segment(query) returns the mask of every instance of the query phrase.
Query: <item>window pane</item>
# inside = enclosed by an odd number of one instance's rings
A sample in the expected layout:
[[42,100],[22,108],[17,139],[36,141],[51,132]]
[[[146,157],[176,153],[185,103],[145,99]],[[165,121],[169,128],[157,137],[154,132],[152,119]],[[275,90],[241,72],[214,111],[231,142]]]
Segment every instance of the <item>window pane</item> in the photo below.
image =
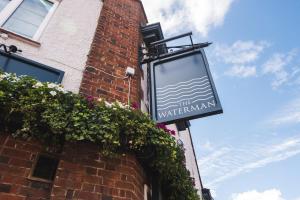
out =
[[10,0],[0,0],[0,13],[2,11],[4,7],[8,4]]
[[10,59],[6,68],[5,71],[11,73],[15,73],[18,75],[27,75],[37,79],[43,82],[59,82],[58,79],[60,75],[60,73],[53,71],[49,69],[49,70],[43,68],[39,68],[38,66],[18,60]]
[[4,71],[6,63],[7,63],[8,58],[4,56],[3,57],[0,53],[0,70]]
[[53,5],[54,4],[46,0],[24,0],[21,4],[5,23],[3,27],[7,29],[22,35],[32,38],[38,29],[44,19]]
[[33,177],[45,179],[50,180],[54,180],[55,175],[59,160],[55,158],[49,157],[44,155],[40,155],[38,158],[35,168],[32,175]]
[[32,77],[40,81],[45,82],[54,82],[61,83],[61,82],[64,72],[36,62],[22,58],[23,57],[12,55],[6,54],[1,51],[0,52],[0,70],[10,73],[14,73],[18,75],[27,75]]

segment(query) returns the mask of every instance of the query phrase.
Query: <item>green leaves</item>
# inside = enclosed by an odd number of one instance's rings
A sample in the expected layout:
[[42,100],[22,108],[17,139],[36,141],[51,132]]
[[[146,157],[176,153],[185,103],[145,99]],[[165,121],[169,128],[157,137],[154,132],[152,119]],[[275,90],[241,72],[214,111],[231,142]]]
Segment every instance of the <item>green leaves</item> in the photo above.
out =
[[148,115],[139,111],[125,106],[118,102],[110,104],[101,100],[97,100],[92,97],[85,97],[65,91],[61,86],[51,83],[41,83],[29,77],[18,77],[14,75],[0,72],[0,132],[9,132],[18,137],[27,138],[36,138],[51,146],[61,147],[65,141],[89,141],[98,144],[101,148],[101,153],[105,156],[117,156],[121,154],[125,151],[129,151],[136,154],[142,162],[147,164],[147,167],[160,176],[164,190],[169,199],[179,200],[180,199],[193,200],[199,198],[193,186],[189,173],[184,164],[185,160],[183,151],[177,144],[175,138],[171,136],[162,129],[156,127],[156,124],[150,119]]

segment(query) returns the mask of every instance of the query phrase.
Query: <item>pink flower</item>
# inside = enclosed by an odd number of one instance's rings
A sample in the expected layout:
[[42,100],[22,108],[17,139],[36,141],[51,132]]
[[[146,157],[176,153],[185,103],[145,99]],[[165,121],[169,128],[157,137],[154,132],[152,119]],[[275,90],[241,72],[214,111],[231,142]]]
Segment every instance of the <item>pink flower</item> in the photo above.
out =
[[174,136],[176,135],[176,132],[173,130],[168,129],[166,125],[162,123],[158,123],[157,125],[156,123],[156,127],[163,130],[167,133]]
[[156,128],[165,129],[166,129],[166,125],[162,123],[158,123],[156,126],[158,127]]
[[175,136],[176,134],[177,133],[173,130],[171,130],[171,135]]
[[139,109],[140,106],[139,105],[137,102],[135,102],[131,104],[131,107],[136,110]]
[[86,97],[86,98],[88,105],[89,108],[92,109],[95,107],[94,102],[95,104],[94,100],[96,99],[92,96],[90,96]]
[[93,96],[89,96],[86,98],[88,102],[90,102],[94,101],[94,97]]

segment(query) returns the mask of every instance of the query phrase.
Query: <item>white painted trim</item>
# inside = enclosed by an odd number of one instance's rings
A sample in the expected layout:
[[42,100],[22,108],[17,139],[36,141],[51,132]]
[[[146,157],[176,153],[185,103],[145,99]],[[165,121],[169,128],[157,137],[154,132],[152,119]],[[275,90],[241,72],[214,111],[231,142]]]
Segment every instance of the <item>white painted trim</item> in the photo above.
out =
[[3,9],[0,13],[0,22],[1,28],[2,26],[13,13],[18,7],[22,2],[24,0],[11,0]]
[[[21,35],[22,37],[26,37],[34,41],[38,41],[43,31],[46,27],[54,13],[54,12],[57,8],[60,1],[58,0],[46,0],[48,1],[52,3],[53,3],[53,5],[46,16],[43,20],[41,24],[39,26],[36,32],[32,38],[28,37],[18,33],[12,32],[14,31],[9,30],[7,30],[14,33],[17,35]],[[11,0],[11,1],[0,13],[0,27],[5,29],[6,28],[2,27],[4,24],[8,19],[15,11],[20,5],[24,0]]]
[[150,193],[152,193],[151,190],[147,184],[144,184],[144,200],[149,200],[148,197],[148,193],[152,194]]
[[51,8],[41,24],[40,25],[38,29],[32,39],[35,41],[38,41],[42,33],[46,27],[54,13],[58,6],[59,2],[55,0],[48,0],[48,1],[53,3],[53,4],[52,8]]

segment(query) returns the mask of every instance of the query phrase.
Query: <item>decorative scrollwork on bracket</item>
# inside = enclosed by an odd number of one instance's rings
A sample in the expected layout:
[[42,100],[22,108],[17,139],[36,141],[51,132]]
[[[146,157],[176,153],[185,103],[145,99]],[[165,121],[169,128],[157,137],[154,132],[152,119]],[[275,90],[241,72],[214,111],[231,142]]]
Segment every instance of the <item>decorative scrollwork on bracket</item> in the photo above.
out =
[[4,44],[0,44],[0,49],[3,49],[5,53],[11,54],[12,53],[22,52],[22,50],[18,49],[18,47],[14,45],[12,45],[8,46]]

